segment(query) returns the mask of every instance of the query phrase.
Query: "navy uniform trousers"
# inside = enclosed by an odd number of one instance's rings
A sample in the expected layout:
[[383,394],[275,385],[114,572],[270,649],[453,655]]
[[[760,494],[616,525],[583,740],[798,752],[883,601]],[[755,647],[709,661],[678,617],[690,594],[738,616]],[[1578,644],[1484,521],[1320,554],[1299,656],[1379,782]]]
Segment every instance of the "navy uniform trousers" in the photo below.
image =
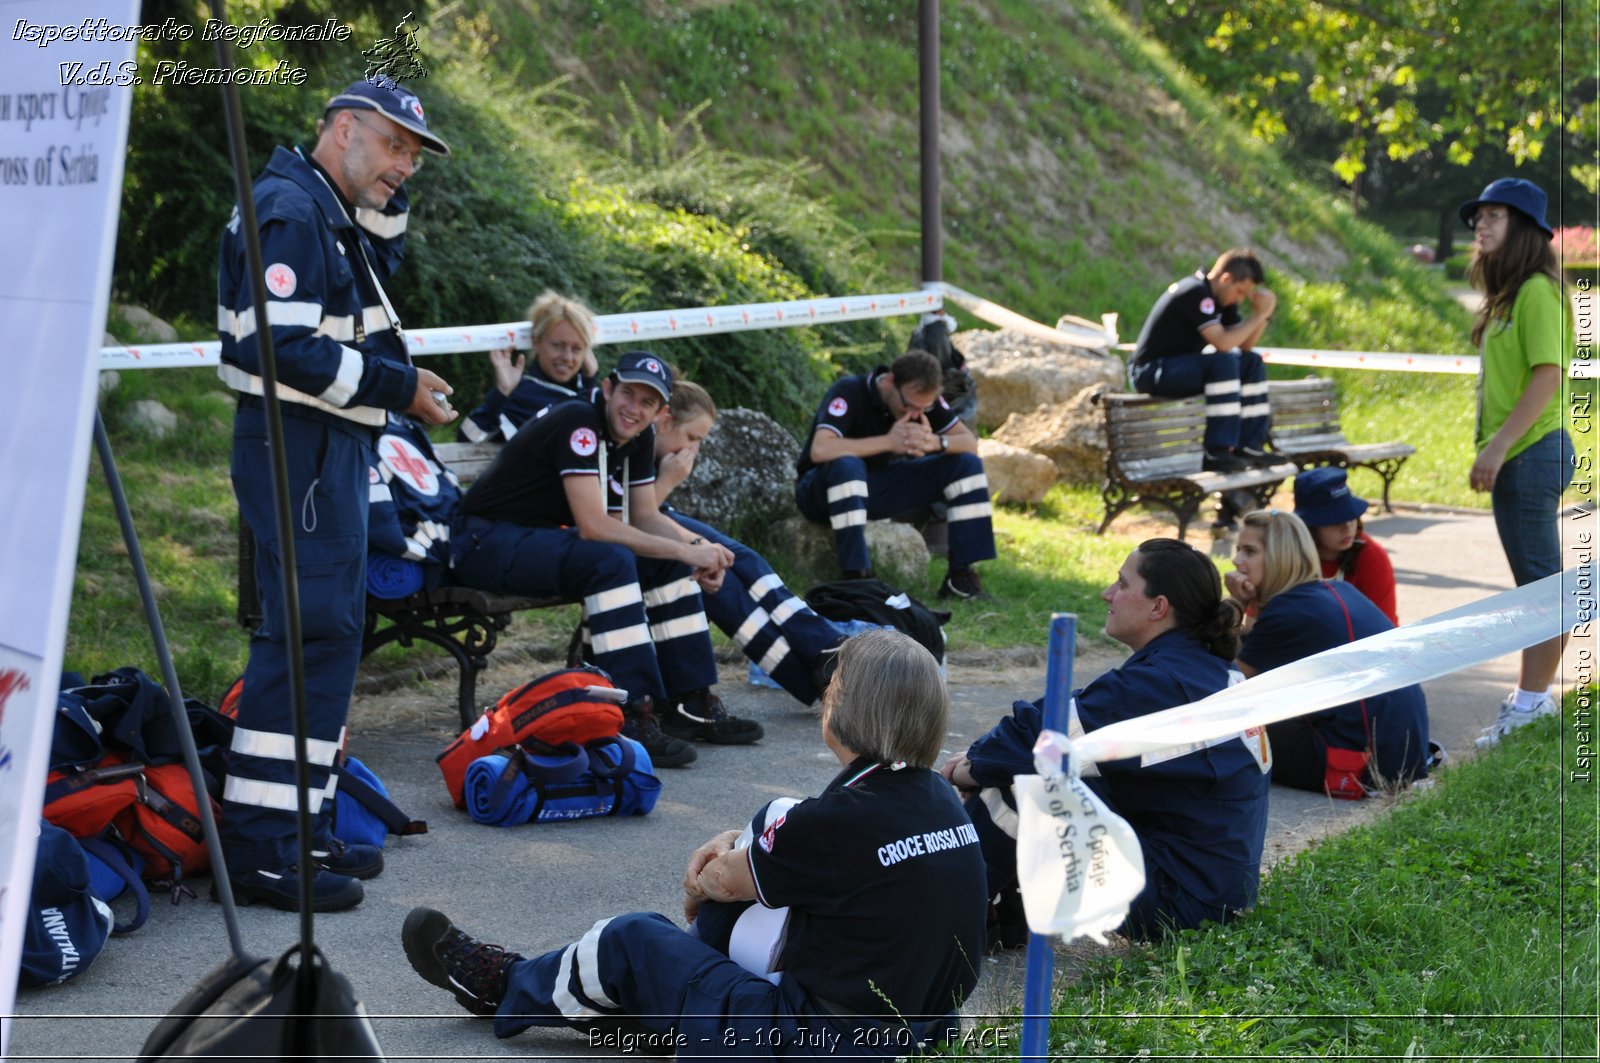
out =
[[[336,780],[330,769],[341,741],[361,652],[364,620],[369,467],[374,460],[373,429],[328,415],[316,418],[285,403],[282,419],[297,570],[307,711],[310,787],[307,797],[314,824],[313,849],[327,849]],[[256,577],[263,622],[252,637],[228,764],[221,826],[224,855],[232,873],[281,869],[297,863],[295,764],[286,625],[282,602],[283,557],[274,512],[270,457],[263,407],[242,401],[235,420],[232,479],[240,511],[256,539]]]
[[864,528],[868,519],[886,519],[939,501],[948,505],[948,559],[951,567],[962,567],[996,557],[988,483],[980,457],[975,454],[939,454],[892,462],[870,469],[860,457],[842,457],[810,468],[797,480],[796,497],[799,510],[807,520],[832,526],[840,568],[846,571],[862,571],[872,568]]
[[1206,419],[1203,445],[1207,451],[1223,452],[1237,446],[1261,450],[1271,428],[1265,364],[1257,352],[1234,349],[1226,352],[1179,354],[1153,359],[1129,368],[1130,384],[1141,393],[1174,399],[1204,394]]
[[[512,965],[505,996],[494,1019],[495,1034],[504,1039],[534,1026],[566,1026],[583,1029],[609,1017],[627,1015],[675,1046],[679,1063],[708,1058],[771,1058],[781,1056],[853,1058],[890,1058],[907,1054],[917,1040],[955,1024],[948,1019],[913,1028],[886,1026],[874,1019],[833,1016],[790,979],[774,983],[749,971],[657,913],[633,913],[597,922],[578,942]],[[595,1026],[590,1037],[617,1036],[612,1026]]]
[[759,553],[708,525],[669,509],[666,514],[683,528],[729,549],[736,559],[717,592],[703,598],[708,619],[733,640],[745,655],[795,698],[809,705],[820,696],[812,669],[825,652],[837,646],[843,637],[842,629],[816,613],[789,589]]
[[658,700],[715,685],[717,669],[700,591],[685,564],[637,556],[621,545],[583,540],[575,528],[539,528],[466,516],[452,534],[456,578],[464,585],[498,593],[532,596],[557,595],[581,599],[592,660],[634,698],[647,694]]

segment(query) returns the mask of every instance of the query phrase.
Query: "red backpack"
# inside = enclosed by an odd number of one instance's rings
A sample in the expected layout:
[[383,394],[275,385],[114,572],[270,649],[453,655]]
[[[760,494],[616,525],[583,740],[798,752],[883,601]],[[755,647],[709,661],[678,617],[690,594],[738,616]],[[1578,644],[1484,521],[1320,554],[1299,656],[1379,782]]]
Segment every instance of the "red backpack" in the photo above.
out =
[[466,771],[473,761],[501,749],[525,746],[529,752],[541,755],[555,754],[566,743],[584,744],[592,740],[619,735],[623,721],[621,706],[628,693],[616,687],[606,672],[590,668],[573,668],[552,673],[512,690],[436,757],[455,807],[466,808],[464,791]]

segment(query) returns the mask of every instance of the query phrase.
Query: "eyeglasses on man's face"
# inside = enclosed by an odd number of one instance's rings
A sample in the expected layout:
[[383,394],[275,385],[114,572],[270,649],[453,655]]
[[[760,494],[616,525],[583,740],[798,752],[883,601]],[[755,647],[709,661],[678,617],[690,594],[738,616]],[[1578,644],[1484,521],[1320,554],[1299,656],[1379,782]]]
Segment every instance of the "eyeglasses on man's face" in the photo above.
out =
[[412,152],[405,141],[363,120],[362,116],[352,111],[351,117],[385,142],[390,156],[396,160],[408,159],[414,173],[423,167],[425,160],[421,151]]

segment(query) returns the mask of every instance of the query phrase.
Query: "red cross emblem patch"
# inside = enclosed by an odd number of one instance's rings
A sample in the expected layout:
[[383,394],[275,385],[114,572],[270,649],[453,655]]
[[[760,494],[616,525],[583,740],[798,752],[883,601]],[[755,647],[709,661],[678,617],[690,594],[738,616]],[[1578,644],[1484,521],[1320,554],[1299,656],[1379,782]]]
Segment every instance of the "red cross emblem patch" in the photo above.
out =
[[268,266],[265,272],[266,285],[272,294],[281,298],[286,298],[293,294],[297,286],[297,277],[293,269],[286,264],[279,262]]
[[836,417],[842,416],[848,411],[848,402],[841,396],[833,399],[829,404],[827,408],[830,415]]
[[439,480],[431,464],[413,444],[406,440],[392,435],[384,435],[380,440],[378,447],[379,456],[392,471],[417,493],[431,497],[439,492]]
[[776,830],[785,822],[786,815],[781,815],[764,829],[759,837],[758,843],[764,852],[772,853]]
[[571,435],[569,440],[572,451],[579,456],[586,457],[593,455],[597,448],[597,436],[590,428],[578,428]]
[[1203,314],[1210,314],[1214,312],[1216,308],[1215,300],[1210,297],[1206,297],[1201,300],[1200,307]]

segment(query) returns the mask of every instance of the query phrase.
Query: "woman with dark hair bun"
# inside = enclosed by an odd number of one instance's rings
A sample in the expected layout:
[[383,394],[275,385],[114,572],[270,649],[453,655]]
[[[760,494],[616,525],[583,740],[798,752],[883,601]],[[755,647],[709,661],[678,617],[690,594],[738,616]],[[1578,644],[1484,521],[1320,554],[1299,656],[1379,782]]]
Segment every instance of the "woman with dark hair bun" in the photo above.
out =
[[[1142,939],[1227,918],[1255,903],[1267,816],[1270,757],[1264,732],[1255,729],[1204,744],[1088,766],[1084,781],[1137,832],[1145,860],[1146,887],[1133,903],[1121,932]],[[1175,539],[1150,539],[1131,553],[1101,597],[1108,605],[1106,633],[1135,651],[1124,663],[1073,694],[1067,721],[1068,736],[1077,737],[1107,725],[1202,699],[1238,681],[1230,665],[1239,647],[1240,610],[1222,595],[1219,574],[1207,555]],[[1042,728],[1042,700],[1014,702],[1011,716],[944,765],[943,775],[968,794],[967,807],[982,844],[997,926],[991,929],[991,944],[1018,945],[1025,940],[1017,888],[1014,776],[1034,772],[1032,748]]]

